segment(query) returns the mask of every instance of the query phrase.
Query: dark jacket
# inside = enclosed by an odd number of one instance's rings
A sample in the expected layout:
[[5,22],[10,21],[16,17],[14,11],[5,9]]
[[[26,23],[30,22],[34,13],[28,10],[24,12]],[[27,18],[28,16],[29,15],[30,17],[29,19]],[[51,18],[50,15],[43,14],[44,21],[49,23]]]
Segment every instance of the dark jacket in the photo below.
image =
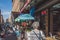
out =
[[17,38],[15,32],[11,33],[6,34],[5,38],[3,39],[8,40],[17,40]]

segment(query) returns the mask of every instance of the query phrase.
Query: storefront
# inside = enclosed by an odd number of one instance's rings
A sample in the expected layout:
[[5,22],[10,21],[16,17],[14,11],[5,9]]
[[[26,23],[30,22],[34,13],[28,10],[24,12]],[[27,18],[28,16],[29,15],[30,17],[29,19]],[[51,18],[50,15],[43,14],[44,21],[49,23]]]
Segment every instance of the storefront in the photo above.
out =
[[[52,10],[57,10],[58,11],[59,9],[53,9],[52,6],[55,5],[60,2],[57,0],[56,1],[53,0],[53,1],[50,2],[47,4],[42,6],[42,7],[41,6],[36,10],[35,13],[39,13],[40,16],[40,25],[43,29],[45,29],[45,32],[46,32],[46,36],[48,36],[49,32],[51,32],[52,34],[54,34],[54,30],[56,30],[56,28],[54,27],[54,24],[56,24],[56,23],[53,23],[56,22],[57,20],[54,19],[54,18],[57,18],[58,15],[59,15],[59,13],[56,14],[56,12],[55,13],[52,13]],[[41,12],[45,10],[46,11],[46,14],[42,15]],[[58,22],[57,24],[60,23]],[[56,14],[56,16],[54,16]],[[59,17],[58,20],[59,20]],[[45,13],[45,12],[44,13]],[[54,15],[53,15],[54,14]],[[44,27],[45,26],[45,27]],[[59,28],[59,27],[58,27]]]
[[50,9],[50,30],[54,35],[58,35],[58,32],[60,32],[60,5],[59,7],[60,3],[59,3],[55,5]]

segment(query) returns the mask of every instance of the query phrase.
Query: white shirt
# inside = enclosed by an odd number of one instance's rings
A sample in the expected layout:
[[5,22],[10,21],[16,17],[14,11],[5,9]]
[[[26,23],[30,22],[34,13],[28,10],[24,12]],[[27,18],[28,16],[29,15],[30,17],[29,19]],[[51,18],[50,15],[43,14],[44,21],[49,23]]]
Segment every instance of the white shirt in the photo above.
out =
[[[26,32],[26,37],[27,37],[27,40],[40,40],[38,38],[39,37],[39,30],[32,30],[31,32]],[[42,31],[40,30],[41,35],[43,37],[43,39],[45,39],[45,36]],[[34,33],[34,32],[36,32]],[[35,34],[35,33],[37,33]],[[36,35],[37,34],[37,36]],[[42,38],[41,39],[42,40]],[[34,32],[33,31],[34,31]],[[38,37],[37,36],[38,36]]]

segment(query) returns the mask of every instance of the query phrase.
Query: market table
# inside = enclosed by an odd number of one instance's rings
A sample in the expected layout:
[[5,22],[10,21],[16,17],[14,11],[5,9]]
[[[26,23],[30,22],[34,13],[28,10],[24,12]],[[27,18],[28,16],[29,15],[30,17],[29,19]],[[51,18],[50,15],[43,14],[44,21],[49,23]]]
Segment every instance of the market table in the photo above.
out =
[[56,37],[57,40],[60,40],[60,37]]
[[54,38],[50,37],[46,37],[46,40],[57,40]]

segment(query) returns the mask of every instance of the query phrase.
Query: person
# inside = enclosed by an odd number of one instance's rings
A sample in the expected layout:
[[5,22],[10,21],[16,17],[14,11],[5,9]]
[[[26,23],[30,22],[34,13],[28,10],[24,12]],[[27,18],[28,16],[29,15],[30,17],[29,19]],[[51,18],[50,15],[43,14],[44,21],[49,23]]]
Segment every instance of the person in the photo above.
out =
[[0,24],[0,34],[3,30],[2,29],[2,24]]
[[20,38],[21,32],[17,29],[15,29],[16,37],[17,35],[18,40],[20,40]]
[[21,26],[22,24],[22,28],[21,37],[21,40],[25,40],[25,33],[27,25],[27,23],[26,22],[22,22]]
[[27,40],[45,40],[45,36],[42,30],[38,30],[39,24],[40,23],[36,21],[35,23],[34,21],[32,25],[33,29],[33,30],[29,32],[27,32],[25,33],[26,39]]
[[17,40],[17,38],[16,34],[13,30],[11,26],[10,28],[9,26],[5,29],[7,29],[5,33],[5,38],[3,39],[8,40]]
[[3,30],[0,35],[0,40],[4,40],[5,32]]

